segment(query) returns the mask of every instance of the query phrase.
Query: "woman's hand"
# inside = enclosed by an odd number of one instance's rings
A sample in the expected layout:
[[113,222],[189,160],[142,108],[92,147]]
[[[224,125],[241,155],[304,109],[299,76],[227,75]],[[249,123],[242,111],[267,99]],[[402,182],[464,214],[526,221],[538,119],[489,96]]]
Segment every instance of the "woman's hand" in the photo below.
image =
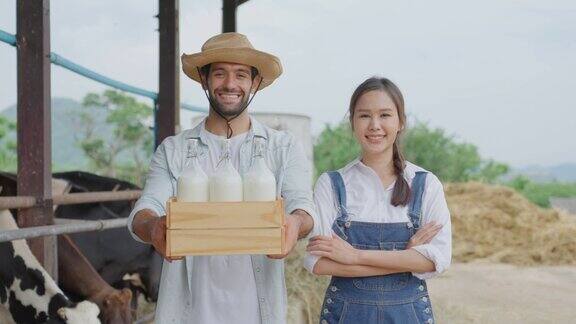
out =
[[316,236],[311,238],[307,247],[307,250],[310,254],[331,259],[332,260],[342,264],[351,265],[358,263],[358,250],[335,234],[332,234],[332,237],[324,236]]
[[417,231],[410,239],[407,245],[406,249],[409,249],[415,246],[421,245],[429,243],[438,233],[441,230],[442,226],[441,224],[436,224],[435,222],[431,222],[426,224]]

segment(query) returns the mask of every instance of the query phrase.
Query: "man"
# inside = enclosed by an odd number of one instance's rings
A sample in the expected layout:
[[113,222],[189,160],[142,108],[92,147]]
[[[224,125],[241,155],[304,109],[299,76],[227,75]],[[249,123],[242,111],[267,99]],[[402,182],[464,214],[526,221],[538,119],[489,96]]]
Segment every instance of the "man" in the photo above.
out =
[[[310,171],[302,148],[289,133],[272,130],[251,118],[245,110],[258,91],[270,85],[283,71],[278,57],[254,49],[246,37],[237,33],[225,33],[211,38],[204,44],[200,53],[181,56],[185,74],[202,85],[210,104],[209,116],[196,127],[164,140],[154,154],[144,190],[129,218],[128,227],[135,239],[153,245],[158,252],[165,257],[155,318],[156,323],[285,323],[287,303],[283,259],[293,248],[298,238],[306,236],[313,227],[312,213],[313,209]],[[266,256],[262,255],[196,256],[178,260],[167,260],[166,255],[165,235],[166,231],[165,205],[170,196],[176,196],[177,180],[183,169],[186,159],[186,138],[198,138],[202,151],[200,163],[206,173],[211,174],[217,166],[220,150],[219,144],[223,138],[229,138],[233,163],[241,175],[250,166],[252,146],[255,137],[262,138],[266,143],[266,160],[277,181],[277,190],[284,198],[286,211],[285,243],[286,249],[282,255]]]

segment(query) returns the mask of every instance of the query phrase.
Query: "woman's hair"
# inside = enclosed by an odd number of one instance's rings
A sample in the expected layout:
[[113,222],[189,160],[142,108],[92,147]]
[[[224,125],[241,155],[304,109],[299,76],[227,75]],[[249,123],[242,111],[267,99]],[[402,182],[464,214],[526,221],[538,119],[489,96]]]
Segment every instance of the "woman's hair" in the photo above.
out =
[[358,86],[351,97],[349,109],[349,119],[353,130],[353,121],[356,104],[361,96],[366,93],[372,91],[384,91],[392,100],[396,107],[399,118],[400,130],[393,145],[393,160],[394,170],[397,177],[392,196],[391,203],[394,206],[404,205],[408,204],[410,196],[410,187],[403,175],[405,164],[405,160],[399,146],[400,136],[406,124],[406,118],[404,100],[401,91],[393,82],[386,78],[371,77]]

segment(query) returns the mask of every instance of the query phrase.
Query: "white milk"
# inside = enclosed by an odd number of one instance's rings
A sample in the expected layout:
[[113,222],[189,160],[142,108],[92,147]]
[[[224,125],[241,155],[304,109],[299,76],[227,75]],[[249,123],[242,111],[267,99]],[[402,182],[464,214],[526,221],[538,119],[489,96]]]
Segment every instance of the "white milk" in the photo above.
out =
[[207,202],[209,199],[209,179],[202,169],[198,160],[199,150],[198,139],[188,139],[188,148],[186,164],[182,173],[178,179],[177,192],[177,201],[184,202]]
[[210,201],[217,202],[238,202],[243,200],[243,196],[242,179],[240,175],[233,166],[230,155],[230,149],[229,140],[223,140],[222,145],[222,150],[220,160],[210,179]]
[[254,141],[253,156],[253,160],[252,164],[248,170],[244,175],[243,180],[244,201],[274,201],[276,198],[276,180],[273,174],[267,166],[264,157],[264,144],[261,138],[255,138]]

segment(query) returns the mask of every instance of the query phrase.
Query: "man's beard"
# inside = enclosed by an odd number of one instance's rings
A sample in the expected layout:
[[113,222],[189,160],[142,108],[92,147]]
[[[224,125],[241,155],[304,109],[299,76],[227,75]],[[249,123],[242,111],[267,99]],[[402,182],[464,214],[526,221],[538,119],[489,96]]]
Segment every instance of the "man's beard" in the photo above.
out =
[[244,96],[241,102],[234,106],[225,106],[219,103],[215,97],[211,95],[210,98],[210,103],[213,108],[225,117],[234,117],[241,113],[246,106],[248,102],[248,97]]

